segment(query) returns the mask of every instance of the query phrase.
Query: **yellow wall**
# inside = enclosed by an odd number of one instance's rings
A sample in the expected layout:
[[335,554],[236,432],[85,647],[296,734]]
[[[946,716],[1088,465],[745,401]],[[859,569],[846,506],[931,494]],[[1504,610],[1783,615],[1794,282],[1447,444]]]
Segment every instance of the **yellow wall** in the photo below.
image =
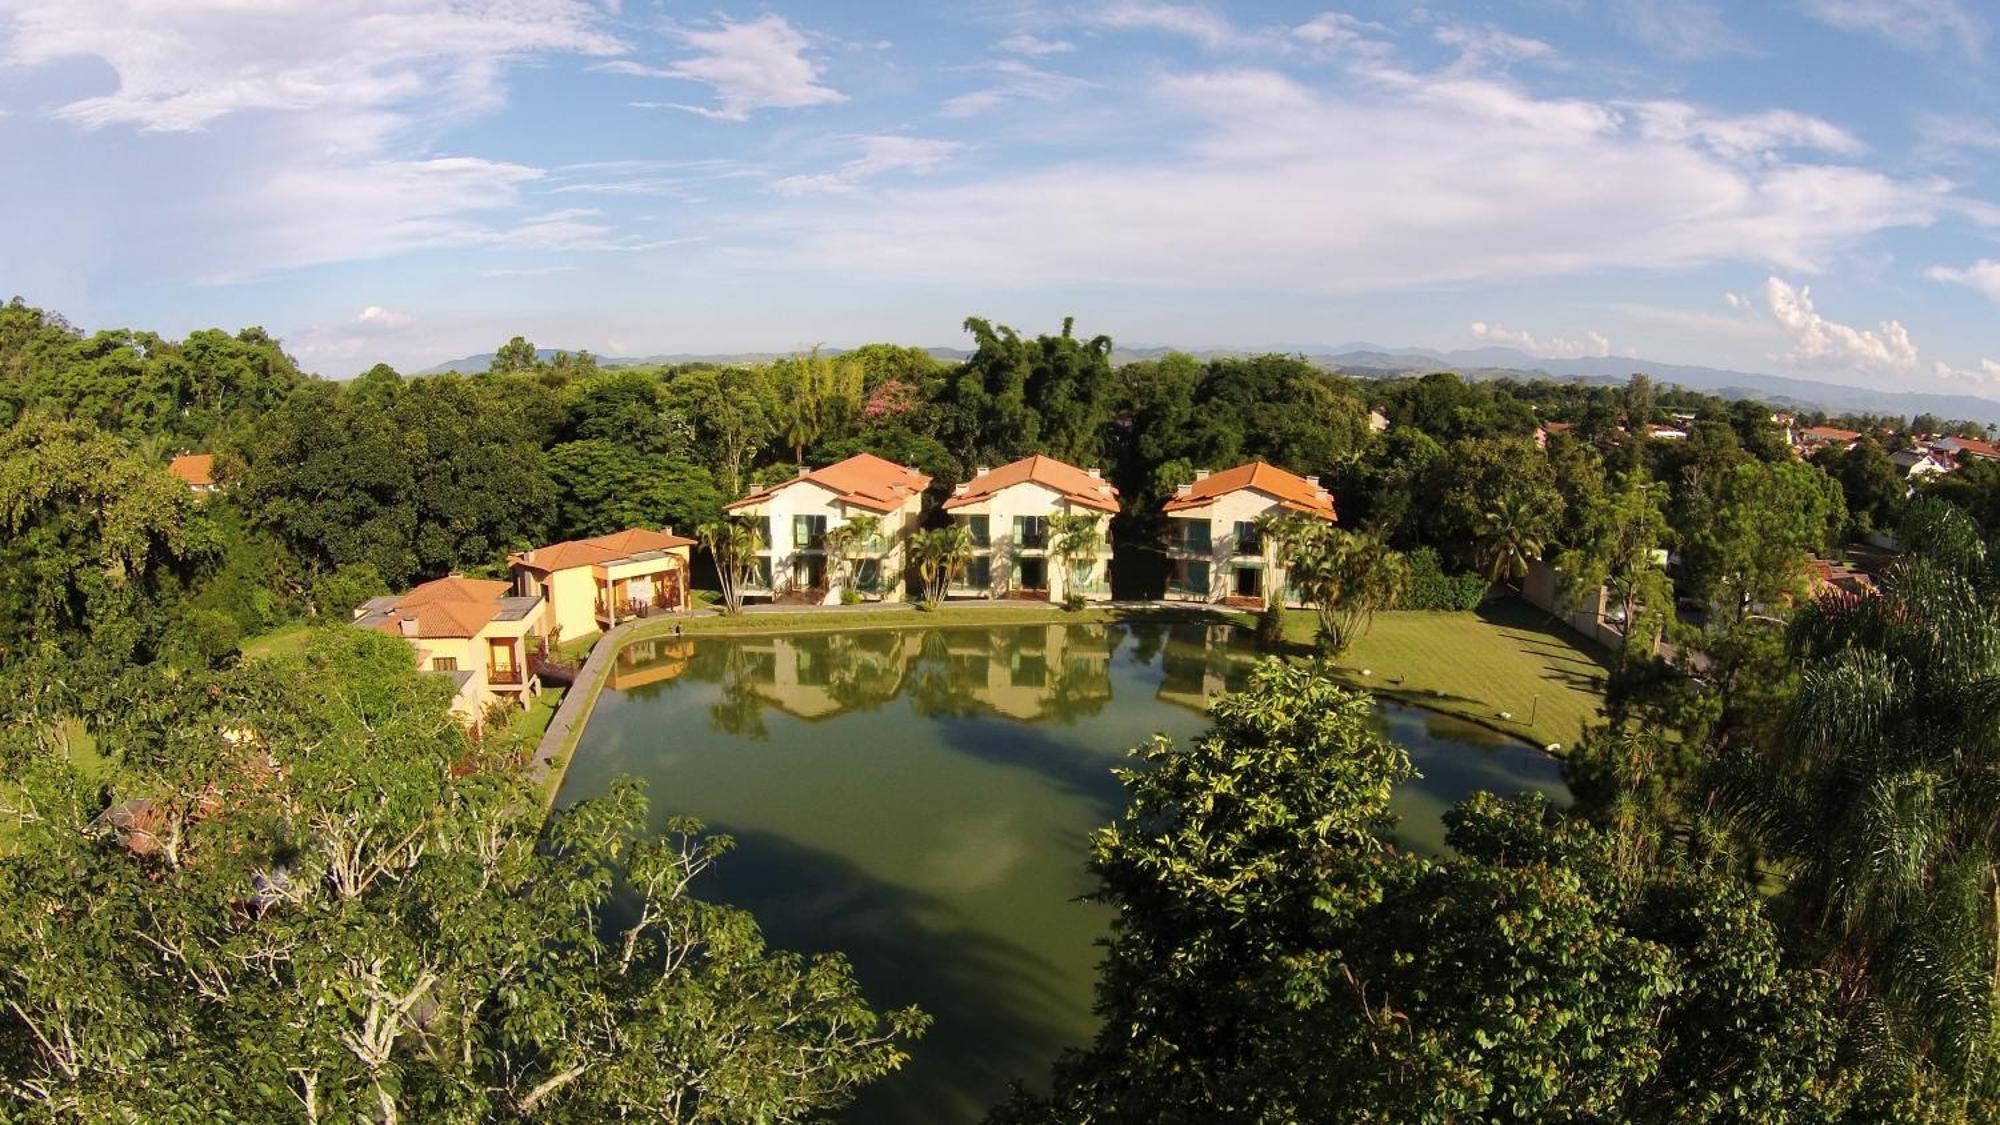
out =
[[1083,594],[1092,601],[1110,600],[1109,569],[1112,552],[1110,540],[1110,514],[1068,501],[1062,494],[1038,483],[1025,482],[1002,489],[980,503],[952,509],[950,513],[957,521],[976,514],[988,517],[990,548],[975,551],[973,557],[990,559],[990,588],[975,589],[967,586],[954,586],[950,592],[955,596],[999,596],[1010,590],[1016,557],[1036,556],[1047,557],[1048,595],[1052,601],[1062,601],[1069,592],[1069,576],[1048,551],[1018,548],[1014,541],[1014,520],[1018,517],[1045,517],[1058,514],[1085,514],[1097,516],[1101,544],[1091,576],[1101,587]]

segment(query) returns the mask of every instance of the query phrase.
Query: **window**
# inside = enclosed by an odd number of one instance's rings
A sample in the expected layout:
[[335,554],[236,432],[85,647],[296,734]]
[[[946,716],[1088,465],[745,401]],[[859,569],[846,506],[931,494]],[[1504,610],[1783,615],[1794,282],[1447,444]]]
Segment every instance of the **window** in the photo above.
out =
[[439,657],[432,660],[431,669],[435,672],[456,672],[458,668],[458,663],[455,657]]
[[854,563],[854,582],[856,589],[866,592],[879,592],[882,587],[882,568],[880,559],[864,559]]
[[1206,519],[1175,518],[1171,521],[1170,546],[1174,549],[1192,553],[1205,554],[1211,552],[1210,523]]
[[1010,670],[1010,684],[1016,687],[1045,687],[1048,680],[1048,666],[1045,658],[1036,653],[1015,653]]
[[754,589],[769,590],[773,588],[773,573],[772,562],[769,557],[758,558],[753,579]]
[[1234,592],[1237,597],[1250,598],[1261,598],[1263,593],[1263,575],[1261,567],[1249,566],[1234,567]]
[[774,519],[770,516],[755,521],[758,537],[758,549],[769,549],[774,541]]
[[965,516],[965,525],[975,548],[982,549],[990,547],[990,520],[988,516],[981,515]]
[[1195,594],[1205,597],[1210,595],[1209,562],[1197,560],[1174,560],[1170,576],[1169,585],[1174,592]]
[[1262,555],[1261,538],[1255,523],[1250,521],[1236,521],[1234,525],[1235,555]]
[[962,579],[962,585],[969,588],[984,590],[991,588],[991,562],[989,558],[980,557],[972,559],[967,566]]
[[1016,548],[1025,549],[1045,549],[1047,545],[1046,517],[1038,516],[1021,516],[1014,519],[1014,540]]
[[827,517],[823,515],[794,515],[793,520],[793,549],[814,550],[824,549],[824,541],[827,529]]

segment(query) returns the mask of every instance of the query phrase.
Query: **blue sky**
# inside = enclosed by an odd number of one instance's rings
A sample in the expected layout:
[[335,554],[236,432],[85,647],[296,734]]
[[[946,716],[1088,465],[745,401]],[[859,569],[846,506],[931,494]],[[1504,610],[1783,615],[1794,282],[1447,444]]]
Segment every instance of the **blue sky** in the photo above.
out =
[[953,346],[969,313],[1041,331],[1068,315],[1127,344],[1515,346],[1548,357],[1604,354],[1794,374],[1886,388],[2000,393],[2000,16],[1985,0],[1526,0],[1212,5],[1103,0],[697,6],[622,0],[0,0],[0,287],[95,327],[266,326],[312,369],[343,376],[379,360],[410,368],[490,348],[510,335],[611,354],[761,350],[884,341]]

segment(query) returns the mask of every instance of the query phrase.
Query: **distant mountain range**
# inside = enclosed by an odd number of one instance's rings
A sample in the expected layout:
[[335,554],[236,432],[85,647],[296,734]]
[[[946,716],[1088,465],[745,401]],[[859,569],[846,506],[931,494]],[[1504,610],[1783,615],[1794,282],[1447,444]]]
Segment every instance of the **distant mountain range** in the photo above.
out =
[[[1321,365],[1356,377],[1386,378],[1448,369],[1473,380],[1502,378],[1621,382],[1634,373],[1644,373],[1657,381],[1733,399],[1753,398],[1781,408],[1909,416],[1924,413],[2000,426],[2000,401],[1973,395],[1876,390],[1788,377],[1614,357],[1559,359],[1536,357],[1511,348],[1491,347],[1443,352],[1416,348],[1390,348],[1364,343],[1335,346],[1299,345],[1257,349],[1227,348],[1118,347],[1112,356],[1115,363],[1154,359],[1179,350],[1201,358],[1276,353],[1301,355]],[[746,364],[774,360],[792,352],[757,352],[722,354],[683,353],[637,357],[598,357],[600,364],[611,367],[699,363]],[[491,366],[492,353],[442,363],[419,374],[484,371]],[[971,354],[964,349],[930,348],[925,351],[941,360],[958,361]],[[539,358],[553,358],[555,349],[538,349]],[[837,356],[843,349],[827,348],[824,353]]]

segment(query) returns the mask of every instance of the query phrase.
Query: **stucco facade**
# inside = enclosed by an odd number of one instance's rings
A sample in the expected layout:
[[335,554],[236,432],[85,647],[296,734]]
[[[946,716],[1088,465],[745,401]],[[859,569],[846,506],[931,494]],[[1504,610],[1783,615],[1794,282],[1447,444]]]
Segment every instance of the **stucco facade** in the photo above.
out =
[[[1110,600],[1111,518],[1118,509],[1115,489],[1095,470],[1083,470],[1038,456],[978,474],[957,490],[944,506],[953,520],[972,534],[974,549],[971,564],[947,593],[953,597],[1023,598],[1062,601],[1074,593],[1092,601]],[[1099,545],[1091,556],[1065,564],[1055,555],[1056,536],[1048,521],[1055,515],[1083,515],[1095,519]]]
[[689,604],[690,555],[694,540],[663,530],[633,528],[603,536],[559,543],[509,556],[517,594],[544,599],[543,633],[572,640],[610,629],[623,620],[662,612],[685,611]]
[[[906,543],[920,521],[923,493],[931,478],[914,469],[865,454],[761,488],[727,507],[730,514],[759,522],[761,542],[757,572],[743,591],[747,596],[833,605],[841,601],[852,573],[854,592],[864,599],[898,603],[906,598]],[[844,568],[828,549],[826,535],[862,516],[878,520],[877,534],[848,553]]]
[[1170,526],[1166,546],[1170,567],[1165,599],[1182,602],[1261,604],[1275,591],[1281,592],[1285,604],[1296,607],[1303,604],[1290,590],[1276,547],[1257,536],[1255,522],[1269,514],[1289,511],[1333,521],[1332,498],[1314,477],[1300,477],[1258,462],[1215,474],[1202,473],[1192,485],[1182,487],[1165,507]]
[[544,605],[541,598],[512,595],[508,583],[451,576],[422,585],[405,594],[374,598],[357,609],[354,625],[402,638],[413,648],[420,670],[450,677],[455,685],[452,713],[475,729],[493,704],[525,708],[540,689],[533,662],[541,641]]

